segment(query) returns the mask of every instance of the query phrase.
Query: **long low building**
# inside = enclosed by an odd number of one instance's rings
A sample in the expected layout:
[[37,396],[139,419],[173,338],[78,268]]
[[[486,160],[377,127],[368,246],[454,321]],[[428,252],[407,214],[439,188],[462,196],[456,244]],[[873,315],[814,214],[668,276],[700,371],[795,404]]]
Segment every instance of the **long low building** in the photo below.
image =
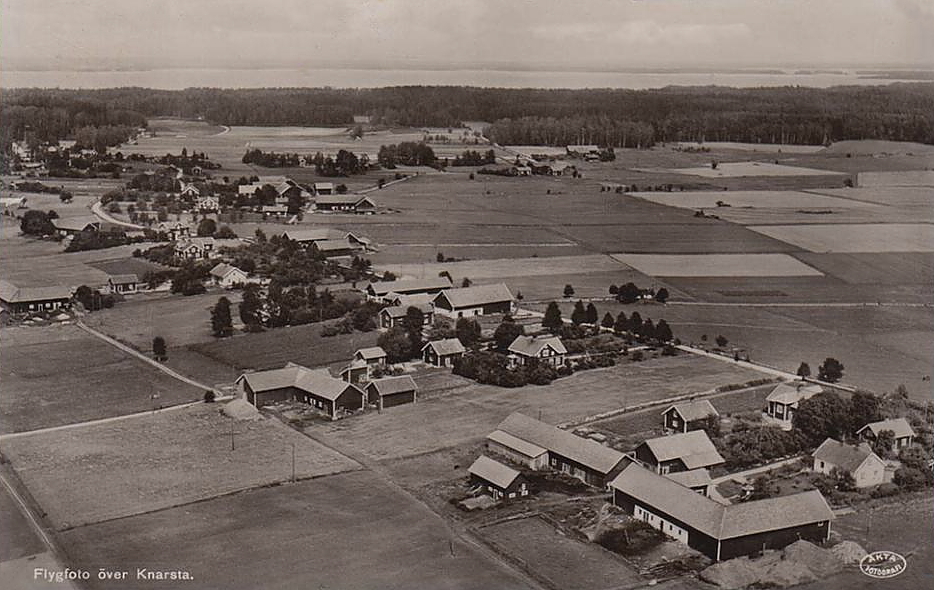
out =
[[435,313],[447,316],[453,319],[494,314],[513,314],[514,300],[513,295],[505,284],[496,284],[450,289],[442,291],[436,295],[432,303],[435,308]]
[[443,290],[451,288],[450,280],[444,277],[434,277],[422,279],[406,279],[390,281],[374,281],[367,284],[363,289],[368,299],[385,303],[390,294],[398,295],[437,294]]
[[730,505],[723,505],[667,477],[659,475],[637,464],[630,464],[610,484],[613,494],[613,503],[634,517],[647,523],[660,531],[717,561],[754,554],[766,549],[780,549],[800,539],[822,544],[829,539],[833,512],[819,491],[815,490],[784,496]]
[[63,286],[20,287],[5,280],[0,280],[0,308],[12,314],[23,314],[54,311],[70,307],[72,296],[72,288]]
[[495,453],[536,470],[548,468],[573,476],[594,487],[605,487],[632,459],[619,451],[516,412],[507,417],[487,439],[487,448],[491,453]]
[[315,407],[333,419],[346,412],[351,412],[364,408],[366,403],[366,393],[355,385],[332,377],[326,369],[313,370],[290,362],[284,368],[242,374],[236,381],[245,399],[256,407],[287,401],[299,401]]

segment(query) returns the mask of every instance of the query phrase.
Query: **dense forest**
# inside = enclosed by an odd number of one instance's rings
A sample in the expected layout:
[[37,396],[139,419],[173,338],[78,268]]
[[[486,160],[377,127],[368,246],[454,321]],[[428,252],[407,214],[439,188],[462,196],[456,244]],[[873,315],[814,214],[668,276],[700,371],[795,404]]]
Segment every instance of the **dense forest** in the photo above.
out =
[[197,88],[175,91],[128,88],[97,90],[8,90],[0,99],[0,148],[29,134],[40,142],[74,136],[82,128],[141,126],[147,116],[201,117],[213,123],[232,125],[296,125],[315,126],[352,125],[354,115],[368,115],[372,125],[425,127],[430,126],[455,127],[466,121],[490,121],[489,136],[499,143],[558,145],[573,143],[595,143],[610,147],[643,147],[659,142],[692,140],[816,144],[847,139],[889,139],[934,144],[934,83],[900,83],[884,86],[845,86],[823,89],[796,87],[740,89],[720,87],[672,87],[650,90],[587,89],[583,90],[514,89],[462,87],[395,87],[372,89],[247,89],[233,90]]

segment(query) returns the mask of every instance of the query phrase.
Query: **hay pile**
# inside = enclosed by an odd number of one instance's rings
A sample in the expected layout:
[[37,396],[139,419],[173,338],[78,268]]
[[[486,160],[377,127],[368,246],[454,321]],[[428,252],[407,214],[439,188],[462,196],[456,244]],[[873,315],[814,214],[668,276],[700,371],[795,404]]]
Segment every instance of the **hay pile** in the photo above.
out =
[[[781,553],[771,551],[762,557],[755,559],[741,557],[716,564],[700,572],[700,579],[727,590],[740,589],[756,584],[766,587],[788,587],[810,582],[837,573],[843,569],[845,560],[830,550],[823,549],[807,541],[799,540],[786,547]],[[854,543],[841,550],[846,551],[848,555],[855,554],[854,544],[859,550],[863,549]]]
[[250,421],[264,419],[257,408],[242,398],[237,398],[227,403],[222,407],[221,412],[225,415],[233,419]]
[[844,541],[832,547],[830,551],[844,564],[849,565],[859,563],[860,560],[867,555],[867,551],[857,543],[852,541]]
[[831,551],[823,549],[807,541],[799,540],[786,547],[783,552],[783,559],[807,567],[813,572],[823,576],[837,573],[843,569],[844,563]]
[[763,573],[761,567],[746,557],[741,557],[715,564],[700,572],[699,577],[704,581],[715,585],[726,590],[737,590],[745,588],[759,582]]

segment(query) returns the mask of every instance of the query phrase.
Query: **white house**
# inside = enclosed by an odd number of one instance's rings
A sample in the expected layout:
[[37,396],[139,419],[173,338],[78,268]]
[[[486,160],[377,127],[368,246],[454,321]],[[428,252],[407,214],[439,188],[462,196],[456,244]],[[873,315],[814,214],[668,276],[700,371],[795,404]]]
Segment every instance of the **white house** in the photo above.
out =
[[849,445],[828,437],[812,454],[814,472],[830,475],[835,469],[841,472],[851,473],[857,488],[863,488],[890,482],[894,472],[879,456],[874,453],[868,443],[863,442],[858,445]]
[[563,365],[565,357],[568,351],[559,338],[555,336],[536,337],[520,335],[508,347],[508,362],[510,366],[523,366],[533,359],[556,368]]
[[213,267],[210,271],[210,275],[214,284],[221,287],[229,288],[246,283],[248,280],[248,274],[236,267],[222,262]]

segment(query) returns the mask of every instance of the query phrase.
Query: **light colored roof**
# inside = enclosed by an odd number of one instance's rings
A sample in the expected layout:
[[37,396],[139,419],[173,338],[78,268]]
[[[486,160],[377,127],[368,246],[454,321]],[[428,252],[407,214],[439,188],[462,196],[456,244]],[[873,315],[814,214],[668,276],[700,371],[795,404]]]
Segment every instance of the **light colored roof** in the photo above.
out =
[[468,469],[470,474],[489,482],[502,489],[508,488],[520,474],[520,472],[488,457],[481,455],[472,463]]
[[383,396],[404,392],[414,391],[417,390],[417,386],[411,376],[405,375],[401,376],[388,377],[374,380],[367,385],[368,390],[372,387],[378,395]]
[[917,435],[906,419],[902,417],[870,423],[864,426],[857,431],[857,435],[868,428],[874,436],[878,436],[882,431],[893,431],[895,438],[912,437]]
[[847,472],[853,472],[868,458],[875,455],[868,443],[863,442],[857,445],[849,445],[831,438],[827,438],[812,454],[812,457],[821,460]]
[[316,200],[316,204],[328,204],[351,205],[357,205],[365,201],[371,202],[369,203],[375,206],[375,204],[369,197],[350,194],[351,195],[332,194],[330,195],[321,195]]
[[333,190],[334,186],[334,184],[329,182],[321,182],[317,183],[314,183],[314,186],[315,190],[319,190],[323,189],[325,190],[329,189]]
[[70,299],[72,295],[71,287],[59,286],[19,287],[5,280],[0,280],[0,299],[8,303],[23,303],[35,301],[45,301],[59,299]]
[[418,304],[416,305],[410,304],[387,307],[382,309],[380,313],[384,313],[393,318],[398,318],[405,317],[409,308],[414,306],[424,314],[432,312],[433,308],[430,304]]
[[480,306],[486,304],[497,303],[507,301],[513,301],[513,296],[507,286],[502,283],[497,284],[484,285],[461,288],[448,289],[441,292],[435,297],[435,301],[442,297],[448,300],[454,309]]
[[723,457],[719,454],[704,430],[694,430],[689,432],[660,437],[646,440],[643,444],[647,445],[655,458],[660,462],[680,459],[689,470],[703,467],[707,467],[724,463]]
[[379,346],[370,347],[359,349],[355,352],[355,356],[360,355],[364,360],[383,358],[387,356],[386,352],[383,348]]
[[341,369],[339,373],[342,376],[354,370],[359,370],[366,369],[368,365],[365,360],[361,359],[355,359]]
[[354,247],[345,239],[327,239],[314,242],[314,247],[321,251],[333,251],[350,249]]
[[245,380],[254,392],[265,391],[290,387],[294,387],[323,398],[333,401],[348,388],[352,388],[362,395],[361,391],[354,385],[332,377],[326,369],[313,370],[298,365],[290,364],[283,368],[244,374],[239,378]]
[[450,338],[448,339],[438,340],[429,342],[423,346],[422,351],[426,348],[430,347],[434,350],[436,354],[444,356],[444,355],[461,354],[466,350],[458,338]]
[[366,290],[371,291],[378,296],[384,296],[391,292],[403,294],[421,291],[439,290],[451,287],[450,280],[444,277],[432,277],[434,278],[397,280],[393,281],[372,282],[367,285]]
[[123,284],[136,283],[140,281],[137,275],[132,273],[126,274],[118,274],[109,276],[109,280],[115,284]]
[[596,145],[570,145],[566,146],[567,151],[574,152],[586,152],[599,151],[599,147]]
[[686,487],[695,487],[710,484],[712,480],[707,469],[703,468],[665,474],[665,476],[674,481]]
[[388,293],[384,298],[390,301],[398,301],[397,305],[405,307],[412,306],[418,307],[422,306],[426,306],[430,307],[434,296],[428,293],[418,293],[409,295],[394,293]]
[[613,470],[625,457],[623,453],[602,445],[592,440],[579,437],[574,434],[516,412],[507,417],[497,428],[499,430],[577,462],[596,471],[606,474]]
[[246,185],[238,185],[238,194],[245,195],[251,195],[257,191],[263,185],[259,184],[250,184]]
[[315,228],[311,229],[307,229],[289,230],[284,232],[283,236],[291,240],[301,242],[331,240],[338,240],[346,237],[346,232],[330,228]]
[[748,502],[725,506],[691,490],[667,477],[659,475],[636,464],[630,464],[609,484],[614,488],[634,498],[648,507],[663,512],[716,539],[733,538],[820,522],[833,520],[833,514],[820,492],[816,490],[791,495]]
[[521,439],[501,430],[495,430],[487,436],[487,439],[507,447],[521,454],[531,458],[538,457],[547,452],[547,449],[541,447],[533,443]]
[[221,262],[214,267],[210,270],[210,274],[219,278],[223,278],[231,273],[238,272],[245,275],[246,273],[234,266],[223,262]]
[[693,400],[689,401],[676,403],[664,410],[662,414],[667,414],[673,407],[683,419],[688,422],[703,419],[712,414],[716,416],[719,415],[716,409],[708,400]]
[[788,404],[796,403],[809,398],[821,392],[822,388],[818,385],[814,384],[807,384],[804,382],[798,382],[794,383],[781,383],[774,388],[766,398],[767,401]]
[[559,338],[555,336],[536,337],[520,335],[508,346],[508,351],[524,356],[535,357],[547,346],[551,346],[554,351],[559,354],[566,354],[567,350]]
[[87,228],[88,226],[99,227],[100,223],[100,219],[94,216],[82,216],[78,217],[70,217],[53,219],[52,222],[53,226],[58,229],[72,231],[81,231]]

